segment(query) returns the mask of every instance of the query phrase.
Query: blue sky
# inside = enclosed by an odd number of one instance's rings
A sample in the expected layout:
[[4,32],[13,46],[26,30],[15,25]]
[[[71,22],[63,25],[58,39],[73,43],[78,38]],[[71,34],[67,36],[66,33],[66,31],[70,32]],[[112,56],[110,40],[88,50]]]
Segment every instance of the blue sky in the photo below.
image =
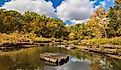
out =
[[[114,4],[113,0],[89,0],[94,2],[93,5],[94,7],[97,6],[101,5],[102,2],[105,2],[106,3],[105,8],[107,9],[111,8],[109,7],[114,5]],[[47,2],[50,1],[53,3],[53,7],[55,8],[60,5],[61,5],[62,1],[65,1],[63,0],[46,0]]]
[[0,6],[4,5],[6,1],[7,2],[12,1],[10,0],[0,0]]
[[114,0],[91,0],[96,2],[93,3],[94,8],[96,6],[98,6],[102,4],[100,3],[105,3],[105,6],[103,6],[107,9],[111,8],[110,7],[115,5],[114,2]]
[[[101,2],[105,2],[106,3],[105,8],[108,9],[109,9],[109,7],[114,5],[113,0],[89,0],[94,2],[93,5],[94,7],[97,6],[101,5]],[[51,1],[53,4],[54,9],[55,8],[60,5],[61,5],[62,1],[65,1],[63,0],[44,0],[48,2],[49,1]],[[6,1],[7,2],[12,1],[10,0],[0,0],[0,6],[4,5]]]
[[61,1],[65,1],[63,0],[44,0],[48,2],[49,1],[51,1],[53,4],[54,9],[55,8],[61,4],[63,2]]
[[[13,11],[13,9],[18,11],[22,13],[24,13],[26,11],[33,11],[38,13],[42,15],[50,16],[51,17],[55,17],[60,19],[64,21],[66,21],[66,23],[71,23],[71,21],[72,21],[76,22],[77,20],[77,23],[87,20],[92,14],[95,9],[100,7],[104,7],[107,11],[111,6],[114,6],[115,5],[113,0],[89,0],[91,1],[87,0],[0,0],[0,6],[1,6],[0,8],[3,8],[11,10],[12,9]],[[56,12],[55,13],[55,8],[58,11]],[[76,11],[77,10],[79,11]]]

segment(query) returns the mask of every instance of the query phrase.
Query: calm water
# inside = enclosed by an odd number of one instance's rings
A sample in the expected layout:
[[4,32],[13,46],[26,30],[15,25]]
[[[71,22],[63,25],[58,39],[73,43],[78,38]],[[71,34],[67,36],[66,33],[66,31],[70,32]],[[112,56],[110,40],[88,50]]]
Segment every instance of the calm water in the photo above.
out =
[[[41,53],[42,49],[38,48],[29,48],[31,49],[22,50],[18,50],[19,52],[14,51],[6,52],[5,53],[7,54],[1,54],[0,57],[0,70],[121,70],[121,62],[120,60],[116,60],[109,57],[107,57],[103,55],[91,53],[82,52],[77,50],[69,52],[62,51],[64,49],[50,49],[48,50],[53,50],[51,51],[46,51],[44,48],[44,53],[45,51],[48,52],[54,52],[56,51],[63,53],[63,52],[68,54],[69,56],[70,54],[70,60],[66,63],[62,65],[58,65],[58,66],[55,64],[43,61],[42,62],[39,58],[39,54]],[[61,50],[61,51],[57,51],[59,50]]]

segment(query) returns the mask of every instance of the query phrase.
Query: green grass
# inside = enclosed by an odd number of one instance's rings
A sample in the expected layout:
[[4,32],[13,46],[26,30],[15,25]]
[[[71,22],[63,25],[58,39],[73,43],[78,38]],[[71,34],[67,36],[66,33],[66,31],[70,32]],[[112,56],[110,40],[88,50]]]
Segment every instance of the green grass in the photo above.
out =
[[110,44],[117,45],[121,45],[121,37],[117,37],[113,38],[97,38],[99,39],[95,38],[87,40],[83,40],[79,43],[81,44],[86,45],[101,45]]
[[58,40],[55,38],[49,38],[37,37],[35,34],[31,33],[21,34],[23,33],[14,33],[8,34],[4,33],[0,33],[0,42],[1,44],[6,43],[11,43],[24,42],[28,42],[41,41],[39,42],[49,41]]

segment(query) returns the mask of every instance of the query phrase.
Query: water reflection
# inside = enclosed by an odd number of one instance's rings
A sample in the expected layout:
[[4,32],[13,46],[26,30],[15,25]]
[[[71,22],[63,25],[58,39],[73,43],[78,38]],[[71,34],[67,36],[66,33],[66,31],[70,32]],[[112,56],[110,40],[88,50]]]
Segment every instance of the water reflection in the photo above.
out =
[[41,70],[90,70],[90,68],[89,63],[85,61],[85,62],[78,61],[77,59],[73,58],[71,58],[68,63],[65,64],[60,66],[54,66],[56,67],[52,66],[46,66],[42,69],[38,69]]
[[70,58],[69,62],[66,63],[66,64],[58,66],[55,65],[50,63],[46,63],[45,61],[41,61],[39,58],[40,50],[37,48],[32,48],[30,49],[29,49],[25,51],[18,52],[17,54],[13,53],[9,54],[8,53],[4,55],[0,55],[0,70],[19,70],[17,69],[23,70],[27,70],[25,69],[30,70],[121,70],[121,60],[117,60],[107,57],[106,56],[92,53],[87,53],[79,51],[76,50],[76,51],[69,52],[68,54],[70,54]]
[[76,59],[71,58],[69,62],[68,63],[61,66],[56,67],[56,70],[90,70],[89,67],[89,63],[85,61],[83,62],[79,61]]
[[6,56],[2,57],[1,55],[0,60],[0,70],[8,70],[14,63],[12,59],[13,58],[8,57],[10,56]]

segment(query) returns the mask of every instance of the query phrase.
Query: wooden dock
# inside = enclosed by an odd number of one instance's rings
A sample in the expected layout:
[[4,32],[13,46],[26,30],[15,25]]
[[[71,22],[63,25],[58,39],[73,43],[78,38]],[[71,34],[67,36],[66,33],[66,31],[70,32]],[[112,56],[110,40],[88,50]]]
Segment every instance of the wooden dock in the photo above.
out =
[[67,63],[69,59],[69,56],[65,54],[59,53],[42,53],[44,54],[40,54],[40,59],[43,60],[54,63],[58,64],[59,63]]

